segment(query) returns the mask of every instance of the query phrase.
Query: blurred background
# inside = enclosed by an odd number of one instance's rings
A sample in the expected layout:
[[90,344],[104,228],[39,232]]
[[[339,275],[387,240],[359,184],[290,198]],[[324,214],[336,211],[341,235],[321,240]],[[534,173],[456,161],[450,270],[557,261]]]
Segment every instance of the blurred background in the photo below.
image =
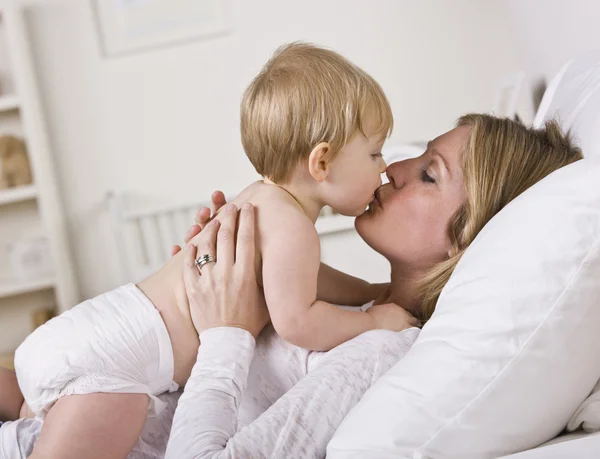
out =
[[[215,188],[233,195],[258,177],[242,151],[239,132],[239,104],[243,91],[277,47],[286,42],[302,40],[333,48],[370,73],[383,86],[395,115],[395,128],[387,146],[427,141],[451,128],[456,119],[465,112],[500,110],[509,98],[509,114],[531,123],[545,85],[566,61],[600,44],[600,4],[592,0],[307,0],[300,2],[264,0],[26,0],[0,2],[0,169],[3,175],[14,169],[12,178],[0,183],[0,353],[9,355],[32,328],[53,314],[138,276],[125,253],[132,243],[117,232],[127,215],[125,197],[139,197],[144,206],[167,205],[160,214],[148,213],[159,228],[169,225],[172,233],[191,224],[190,208],[208,199]],[[336,221],[323,237],[323,259],[336,267],[376,282],[386,280],[386,263],[368,249],[345,220]],[[187,206],[178,224],[160,219],[182,202]],[[137,233],[150,244],[152,230],[137,221]],[[147,265],[162,254],[145,254]],[[154,237],[169,242],[155,230]]]

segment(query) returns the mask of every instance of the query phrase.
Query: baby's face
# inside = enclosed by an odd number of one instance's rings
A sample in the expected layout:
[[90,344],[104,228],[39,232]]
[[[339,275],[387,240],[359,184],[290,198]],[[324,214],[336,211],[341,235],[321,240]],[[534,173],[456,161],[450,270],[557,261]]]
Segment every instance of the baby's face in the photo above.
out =
[[361,215],[372,200],[376,190],[381,184],[381,175],[386,169],[386,165],[382,157],[381,150],[385,139],[381,135],[365,136],[358,131],[331,162],[328,177],[328,185],[326,195],[327,204],[342,215],[356,216]]

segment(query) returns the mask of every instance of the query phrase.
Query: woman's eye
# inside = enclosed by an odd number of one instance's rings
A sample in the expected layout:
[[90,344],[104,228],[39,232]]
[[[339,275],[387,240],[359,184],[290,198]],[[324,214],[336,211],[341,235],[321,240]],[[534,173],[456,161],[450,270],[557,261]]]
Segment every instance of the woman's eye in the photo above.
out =
[[371,155],[373,159],[377,159],[382,157],[383,156],[381,152],[377,153]]
[[421,175],[421,179],[423,182],[430,183],[436,183],[435,179],[428,174],[427,170],[422,170]]

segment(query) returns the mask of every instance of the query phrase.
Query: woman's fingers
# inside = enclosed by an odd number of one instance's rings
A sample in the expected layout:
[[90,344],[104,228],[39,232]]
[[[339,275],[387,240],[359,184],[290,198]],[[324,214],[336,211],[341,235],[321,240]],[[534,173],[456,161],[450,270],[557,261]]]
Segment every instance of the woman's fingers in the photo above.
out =
[[[177,245],[173,245],[171,249],[171,256],[173,256],[180,252],[182,250],[181,246]],[[188,242],[187,240],[186,243]]]
[[[245,206],[241,218],[240,227],[236,242],[236,225],[238,218],[237,206],[230,204],[219,213],[219,221],[213,220],[194,240],[197,245],[197,250],[193,247],[186,248],[184,263],[184,276],[191,317],[195,327],[198,332],[215,327],[236,327],[246,329],[256,338],[269,320],[269,316],[262,292],[257,285],[254,263],[254,248],[255,223],[254,210],[251,205]],[[195,264],[196,257],[206,254],[215,255],[216,245],[216,263],[210,263],[203,266],[200,273]],[[234,264],[236,245],[240,257],[239,262]]]
[[219,217],[221,220],[221,227],[219,231],[216,256],[219,264],[226,268],[233,265],[235,256],[235,234],[237,218],[237,207],[233,204],[228,204],[220,214]]
[[255,220],[254,207],[249,203],[245,203],[242,207],[238,231],[236,253],[236,263],[240,263],[250,267],[252,269],[254,269],[255,257],[256,252],[255,243]]
[[198,225],[196,224],[189,228],[185,236],[184,241],[186,244],[190,242],[193,237],[194,237],[202,231],[202,228]]
[[197,249],[192,243],[188,243],[185,248],[183,265],[184,263],[183,277],[187,292],[191,290],[190,289],[195,283],[200,274],[195,264]]
[[[218,220],[212,220],[204,229],[201,234],[197,239],[197,257],[205,255],[209,255],[212,257],[216,257],[216,249],[217,235],[219,231],[220,223]],[[202,270],[212,269],[213,263],[208,263],[203,265]]]
[[227,203],[225,196],[219,189],[211,194],[212,211],[208,206],[200,207],[196,212],[194,219],[195,223],[186,235],[185,242],[186,244],[207,225],[216,214],[217,211]]
[[219,190],[217,190],[211,195],[212,207],[213,216],[222,207],[227,203],[227,201],[225,197],[223,192]]
[[195,219],[194,220],[195,224],[202,228],[208,224],[211,218],[211,209],[205,206],[200,208],[196,211]]

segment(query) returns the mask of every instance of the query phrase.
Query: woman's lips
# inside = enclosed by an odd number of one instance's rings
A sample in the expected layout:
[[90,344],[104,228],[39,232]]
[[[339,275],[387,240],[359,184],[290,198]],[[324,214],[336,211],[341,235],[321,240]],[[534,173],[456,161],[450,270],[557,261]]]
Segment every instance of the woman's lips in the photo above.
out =
[[380,198],[380,188],[379,188],[375,191],[374,196],[374,200],[378,205],[382,207],[382,204]]
[[372,211],[375,207],[380,206],[381,208],[381,204],[378,198],[378,191],[380,190],[376,190],[373,196],[373,197],[369,203],[367,209],[367,211]]

